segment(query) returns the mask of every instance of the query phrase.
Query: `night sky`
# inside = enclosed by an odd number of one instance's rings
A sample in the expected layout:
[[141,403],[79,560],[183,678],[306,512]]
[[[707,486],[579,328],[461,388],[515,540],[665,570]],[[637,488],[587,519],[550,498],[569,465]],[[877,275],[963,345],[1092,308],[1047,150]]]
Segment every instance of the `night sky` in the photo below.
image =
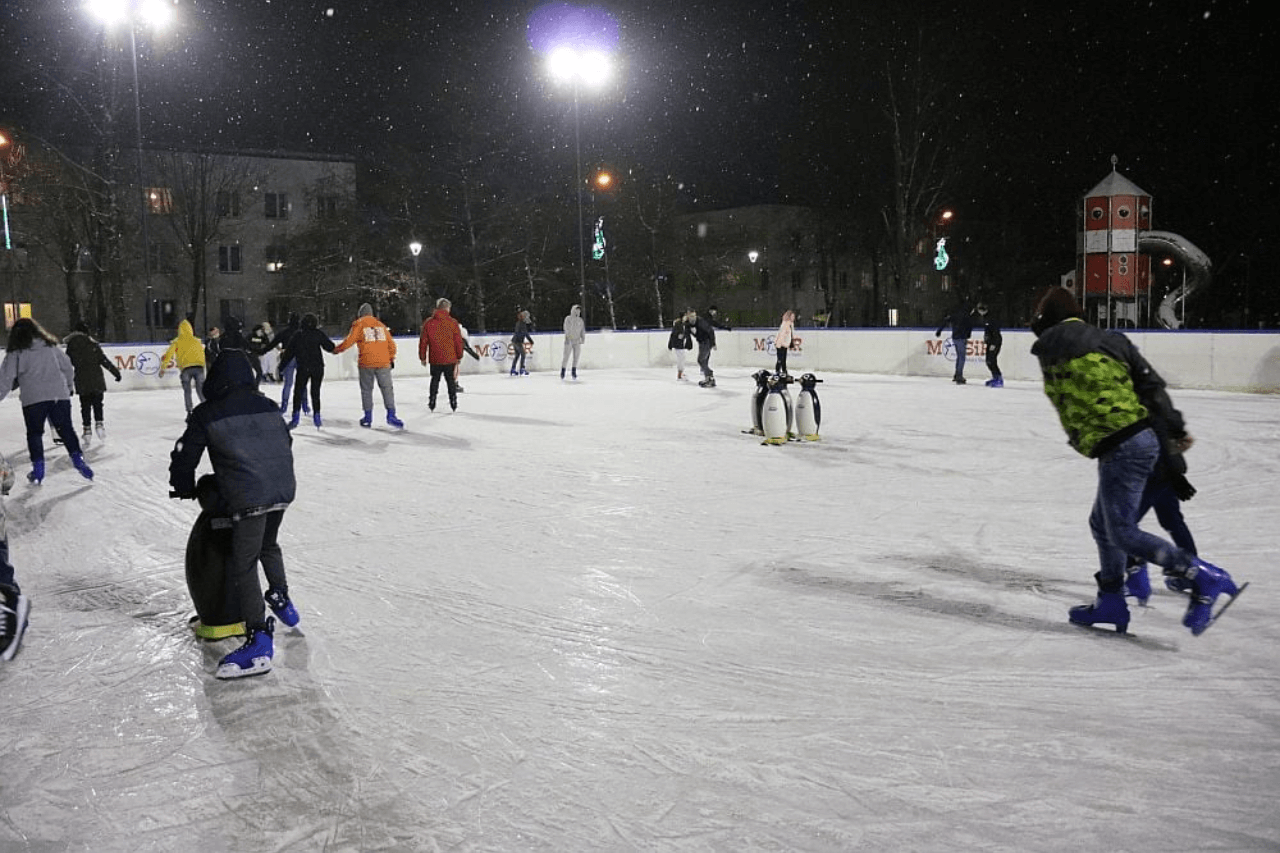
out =
[[[973,220],[1044,220],[1066,229],[1053,252],[1071,256],[1073,204],[1108,172],[1113,153],[1121,171],[1155,197],[1155,227],[1184,233],[1212,255],[1242,251],[1261,237],[1276,193],[1280,118],[1275,81],[1277,34],[1266,2],[1056,4],[984,2],[973,3],[623,0],[601,4],[618,22],[616,83],[580,100],[584,160],[638,165],[684,182],[691,200],[706,208],[752,203],[797,203],[877,210],[883,203],[888,164],[885,67],[919,60],[939,86],[935,102],[961,166],[948,202]],[[510,142],[515,171],[572,156],[572,97],[551,83],[528,40],[528,15],[543,4],[513,0],[364,0],[182,0],[176,26],[162,35],[139,33],[144,135],[151,144],[195,144],[344,154],[381,164],[407,155],[427,163],[447,156],[463,127],[481,126]],[[78,103],[101,67],[102,31],[77,0],[5,0],[0,15],[0,118],[60,141],[84,136]]]

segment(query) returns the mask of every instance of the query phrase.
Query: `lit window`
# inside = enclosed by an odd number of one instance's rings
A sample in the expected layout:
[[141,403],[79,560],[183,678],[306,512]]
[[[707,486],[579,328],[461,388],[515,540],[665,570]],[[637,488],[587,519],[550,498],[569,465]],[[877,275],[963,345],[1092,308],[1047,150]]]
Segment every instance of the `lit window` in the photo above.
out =
[[173,213],[173,206],[171,190],[167,188],[152,187],[145,190],[146,207],[149,213],[159,215]]
[[265,248],[266,271],[269,273],[278,273],[283,272],[286,265],[287,257],[287,251],[285,247],[281,245],[272,245]]

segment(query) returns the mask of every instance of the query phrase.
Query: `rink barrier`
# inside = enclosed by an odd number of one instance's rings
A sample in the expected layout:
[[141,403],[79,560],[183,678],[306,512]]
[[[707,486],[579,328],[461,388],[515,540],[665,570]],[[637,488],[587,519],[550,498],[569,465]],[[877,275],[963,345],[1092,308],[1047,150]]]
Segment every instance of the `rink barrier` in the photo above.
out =
[[[1280,332],[1137,331],[1126,333],[1171,387],[1280,394]],[[796,330],[797,347],[788,354],[789,372],[829,372],[950,377],[954,372],[955,353],[950,337],[935,337],[933,329],[800,329]],[[580,370],[647,367],[674,367],[673,354],[666,349],[669,331],[604,331],[590,332],[581,350]],[[104,345],[104,351],[125,376],[117,389],[178,387],[178,371],[171,366],[161,378],[156,374],[167,343]],[[717,330],[717,347],[711,359],[712,368],[773,369],[775,358],[772,329]],[[1040,370],[1030,350],[1035,339],[1028,330],[1006,330],[998,364],[1008,380],[1040,380]],[[470,342],[482,358],[463,357],[462,374],[507,373],[512,352],[509,333],[497,335],[471,334]],[[529,371],[558,373],[564,348],[562,333],[535,333],[533,347],[526,346]],[[398,354],[396,376],[427,376],[430,372],[417,360],[417,337],[397,337]],[[985,365],[985,348],[979,336],[968,341],[965,374],[973,382],[989,378]],[[358,356],[354,348],[327,360],[326,380],[356,378]],[[696,373],[696,349],[690,352],[689,365]]]

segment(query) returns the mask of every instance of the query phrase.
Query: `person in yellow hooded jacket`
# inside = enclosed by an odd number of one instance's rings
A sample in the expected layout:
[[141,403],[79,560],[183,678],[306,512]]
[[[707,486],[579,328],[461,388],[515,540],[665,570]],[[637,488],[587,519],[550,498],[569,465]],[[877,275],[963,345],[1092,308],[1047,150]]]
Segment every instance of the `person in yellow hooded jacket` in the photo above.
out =
[[360,306],[358,315],[345,339],[334,348],[335,354],[339,354],[354,345],[358,347],[358,374],[363,412],[360,425],[367,428],[372,426],[373,388],[375,381],[381,394],[386,412],[386,424],[399,429],[405,426],[397,416],[391,372],[396,356],[396,345],[389,328],[373,315],[372,305],[365,303]]
[[178,326],[178,336],[173,339],[161,359],[161,364],[158,375],[162,377],[171,360],[175,358],[179,370],[186,411],[190,413],[193,409],[192,398],[192,389],[193,385],[199,402],[204,403],[203,386],[205,375],[205,348],[203,342],[195,336],[190,320],[183,319]]

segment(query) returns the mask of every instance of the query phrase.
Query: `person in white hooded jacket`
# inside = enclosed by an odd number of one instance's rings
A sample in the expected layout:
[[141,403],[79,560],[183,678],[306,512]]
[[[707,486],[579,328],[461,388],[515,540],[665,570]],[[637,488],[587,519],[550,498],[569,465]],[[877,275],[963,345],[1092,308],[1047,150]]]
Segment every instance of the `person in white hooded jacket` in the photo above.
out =
[[585,323],[581,316],[581,307],[576,304],[571,307],[570,314],[565,317],[563,326],[564,334],[564,351],[560,373],[561,380],[565,378],[567,366],[572,355],[572,378],[577,379],[577,369],[582,345],[585,341]]
[[86,479],[93,479],[93,472],[84,460],[78,438],[72,424],[70,399],[74,391],[74,369],[67,355],[59,348],[57,339],[32,319],[23,317],[17,320],[10,330],[6,353],[0,365],[0,401],[14,390],[19,390],[26,430],[27,444],[32,467],[27,480],[37,484],[43,481],[45,473],[43,434],[46,421],[50,423],[70,454],[73,465]]

